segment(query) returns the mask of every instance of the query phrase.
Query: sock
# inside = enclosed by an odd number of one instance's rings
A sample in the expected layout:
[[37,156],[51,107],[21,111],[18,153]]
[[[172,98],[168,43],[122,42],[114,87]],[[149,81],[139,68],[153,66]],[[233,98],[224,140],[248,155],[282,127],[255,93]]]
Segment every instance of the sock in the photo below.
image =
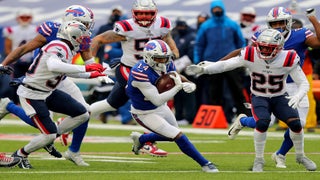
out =
[[20,107],[16,105],[12,102],[9,102],[6,108],[9,112],[17,116],[26,123],[33,127],[37,128],[34,123],[30,117],[26,115],[25,111]]
[[140,136],[139,140],[141,144],[145,144],[147,142],[164,141],[170,141],[172,140],[163,136],[161,136],[155,133],[146,133],[148,134],[144,134]]
[[254,142],[256,158],[264,158],[264,150],[266,141],[266,137],[267,133],[265,132],[259,132],[258,130],[254,129]]
[[284,141],[283,141],[281,146],[279,150],[278,150],[276,154],[280,154],[285,156],[289,150],[293,147],[293,143],[290,137],[289,132],[289,128],[288,128],[285,133],[284,136]]
[[241,125],[245,127],[255,128],[256,126],[256,122],[253,117],[242,117],[240,120]]
[[206,165],[209,161],[205,159],[195,147],[184,134],[182,136],[175,141],[178,146],[183,153],[187,155],[193,159],[201,166],[202,166]]
[[73,129],[73,136],[71,145],[69,146],[69,150],[73,152],[79,152],[80,150],[81,145],[84,137],[86,133],[89,121],[89,120],[85,122],[79,126],[77,128]]
[[291,139],[293,143],[295,148],[295,152],[297,156],[301,156],[304,155],[304,143],[303,138],[304,140],[304,134],[303,129],[298,133],[294,132],[290,130],[289,133]]

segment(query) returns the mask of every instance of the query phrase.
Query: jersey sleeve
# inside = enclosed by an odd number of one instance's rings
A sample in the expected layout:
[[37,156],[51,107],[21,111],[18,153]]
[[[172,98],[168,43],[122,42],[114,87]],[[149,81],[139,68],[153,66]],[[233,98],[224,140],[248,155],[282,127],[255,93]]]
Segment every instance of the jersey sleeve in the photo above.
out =
[[49,42],[53,40],[56,40],[57,38],[57,34],[60,24],[55,22],[49,21],[42,23],[38,28],[37,30],[39,34],[40,34],[46,38],[47,42]]
[[68,60],[70,55],[71,56],[68,51],[68,47],[66,45],[53,41],[46,46],[42,48],[43,51],[52,55],[56,55],[62,62],[68,63],[70,62],[67,62],[67,58]]
[[131,25],[128,21],[129,20],[121,20],[123,21],[119,21],[115,23],[113,30],[115,33],[123,36],[126,36],[126,33],[133,30],[132,26]]
[[9,27],[5,27],[2,31],[2,35],[3,37],[11,39],[12,37],[13,30],[12,27],[8,26]]

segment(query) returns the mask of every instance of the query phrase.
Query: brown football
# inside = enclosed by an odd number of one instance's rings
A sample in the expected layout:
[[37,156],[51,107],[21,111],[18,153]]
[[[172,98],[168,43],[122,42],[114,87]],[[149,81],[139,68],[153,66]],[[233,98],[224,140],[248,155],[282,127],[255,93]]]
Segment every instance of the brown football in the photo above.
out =
[[[172,72],[169,72],[169,73],[162,75],[158,78],[156,82],[156,86],[158,90],[159,93],[161,93],[169,90],[175,86],[174,80],[168,76],[171,74],[176,75]],[[179,76],[181,76],[181,80],[182,82],[186,82],[189,81],[187,78],[182,75]]]

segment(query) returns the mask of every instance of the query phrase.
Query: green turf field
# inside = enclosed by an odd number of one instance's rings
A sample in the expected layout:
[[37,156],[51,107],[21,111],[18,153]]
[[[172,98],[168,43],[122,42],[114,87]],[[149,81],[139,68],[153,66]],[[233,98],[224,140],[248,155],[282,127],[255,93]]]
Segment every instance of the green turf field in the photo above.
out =
[[[53,158],[43,150],[34,153],[29,156],[29,159],[34,168],[29,170],[14,168],[0,168],[0,180],[22,180],[33,179],[53,180],[66,179],[71,180],[75,179],[79,180],[122,179],[128,179],[132,180],[139,179],[181,179],[185,180],[192,179],[213,179],[222,180],[227,179],[238,180],[285,179],[295,180],[320,179],[320,171],[310,172],[306,171],[303,166],[297,164],[295,161],[294,150],[290,151],[287,157],[287,169],[276,169],[274,162],[270,159],[271,155],[279,146],[282,140],[282,136],[283,132],[275,132],[272,127],[269,132],[265,152],[265,158],[266,164],[263,173],[254,173],[249,170],[254,160],[254,148],[253,143],[252,130],[248,129],[242,130],[236,140],[229,140],[226,134],[228,129],[194,129],[189,126],[185,126],[181,128],[198,149],[208,159],[216,164],[220,172],[212,174],[202,172],[200,167],[195,162],[185,155],[181,153],[175,143],[171,142],[160,142],[157,146],[169,152],[168,157],[159,158],[150,156],[145,154],[139,155],[134,155],[131,151],[131,141],[129,137],[131,131],[136,131],[143,132],[142,128],[138,126],[131,126],[119,125],[119,122],[112,122],[108,124],[102,124],[97,120],[91,122],[84,142],[82,146],[82,154],[85,161],[91,165],[88,167],[79,167],[68,161],[63,158],[59,159]],[[0,121],[0,152],[5,152],[8,156],[17,149],[26,144],[32,136],[37,135],[38,131],[26,125],[22,121],[14,120],[8,120],[9,116],[5,119]],[[317,133],[306,133],[305,138],[305,151],[309,158],[320,164],[320,135],[317,129]],[[55,144],[58,149],[63,153],[68,147],[61,146],[58,139]]]

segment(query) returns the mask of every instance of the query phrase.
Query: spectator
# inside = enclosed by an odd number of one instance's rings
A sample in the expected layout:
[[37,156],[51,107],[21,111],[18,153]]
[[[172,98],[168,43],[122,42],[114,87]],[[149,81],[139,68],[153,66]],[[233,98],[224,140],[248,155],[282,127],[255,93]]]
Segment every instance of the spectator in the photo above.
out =
[[205,12],[201,12],[197,17],[197,28],[196,26],[197,30],[199,29],[201,24],[207,20],[208,20],[210,16],[206,13]]
[[[172,35],[175,42],[179,51],[181,58],[175,60],[174,63],[177,69],[177,71],[193,82],[196,82],[192,76],[187,76],[184,72],[185,66],[192,64],[194,42],[196,35],[196,30],[189,27],[187,23],[184,19],[178,18],[176,21],[176,25],[173,29]],[[185,125],[192,124],[197,111],[196,100],[195,92],[187,93],[183,91],[179,91],[174,97],[175,116],[179,125]]]
[[[198,30],[194,50],[194,63],[196,64],[204,60],[215,62],[232,51],[245,46],[245,41],[242,35],[240,27],[237,23],[226,16],[226,11],[222,0],[214,0],[211,4],[211,11],[212,17],[203,23]],[[241,77],[244,72],[242,67],[234,70],[220,74],[200,76],[198,85],[199,85],[199,93],[202,96],[199,99],[201,104],[222,105],[227,118],[228,123],[231,123],[234,114],[232,106],[229,101],[224,101],[229,90],[232,95],[237,110],[237,114],[243,113],[248,114],[249,110],[245,108],[244,104],[246,101],[242,92],[243,86]]]

